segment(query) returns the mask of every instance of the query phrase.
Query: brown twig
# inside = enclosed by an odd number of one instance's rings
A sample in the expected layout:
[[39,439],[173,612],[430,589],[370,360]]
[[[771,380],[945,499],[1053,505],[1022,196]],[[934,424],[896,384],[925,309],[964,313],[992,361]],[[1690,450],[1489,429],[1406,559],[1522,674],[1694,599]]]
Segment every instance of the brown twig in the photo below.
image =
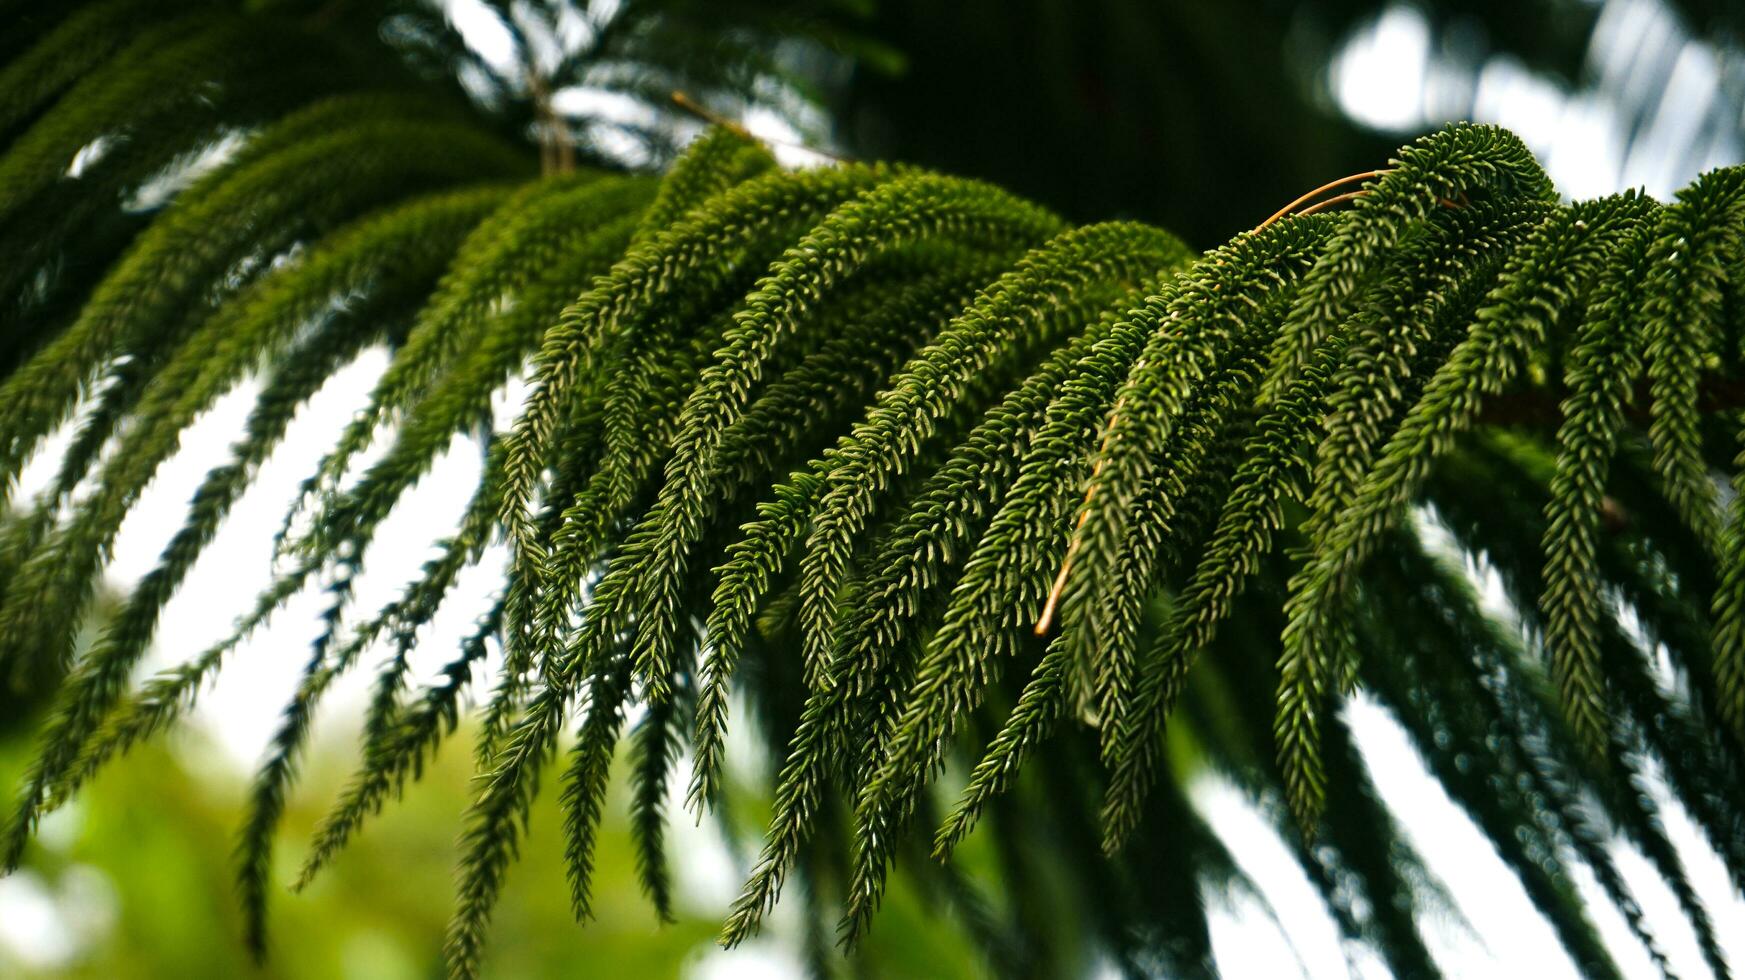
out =
[[[1096,463],[1089,478],[1079,514],[1061,566],[1055,578],[1043,609],[1034,628],[1034,636],[1045,636],[1049,630],[1061,599],[1076,555],[1081,546],[1081,530],[1088,519],[1095,492],[1097,478],[1102,472],[1106,459],[1103,455],[1113,434],[1113,423],[1119,414],[1125,399],[1124,395],[1117,398],[1106,421]],[[1144,363],[1143,359],[1135,362],[1134,370],[1142,369]]]
[[1362,197],[1368,194],[1368,190],[1359,190],[1345,193],[1319,201],[1297,212],[1293,216],[1304,216],[1316,213],[1326,208]]
[[[1104,432],[1098,460],[1092,471],[1068,548],[1034,628],[1035,635],[1044,637],[1051,628],[1082,540],[1081,531],[1088,519],[1096,488],[1096,481],[1103,468],[1102,452],[1107,448],[1114,418],[1119,415],[1123,399],[1117,398]],[[1254,230],[1259,231],[1288,215],[1308,215],[1364,196],[1369,193],[1367,189],[1349,191],[1318,201],[1299,211],[1294,210],[1321,193],[1355,182],[1388,174],[1392,170],[1382,169],[1351,175],[1323,185],[1300,196],[1275,213]],[[1456,208],[1468,206],[1463,192],[1459,201],[1439,197],[1439,202],[1443,207]]]
[[1080,533],[1089,516],[1089,506],[1094,495],[1095,481],[1103,468],[1100,460],[1093,470],[1090,487],[1088,486],[1067,552],[1054,580],[1042,611],[1034,627],[1034,636],[1043,637],[1049,632],[1075,558],[1081,544]]
[[675,90],[671,94],[671,100],[680,109],[706,123],[726,129],[746,140],[756,142],[761,141],[741,124],[716,113],[701,104],[682,91]]
[[542,77],[530,60],[526,66],[529,90],[539,122],[541,167],[543,174],[572,172],[575,167],[574,147],[569,137],[568,128],[553,107],[549,91]]
[[707,108],[682,91],[674,90],[671,94],[671,100],[679,109],[707,124],[723,128],[748,141],[796,149],[839,162],[851,162],[852,158],[829,151],[806,145],[754,134],[738,122],[725,117]]
[[[1554,430],[1562,424],[1564,416],[1560,406],[1564,396],[1559,390],[1527,389],[1494,396],[1485,401],[1477,420],[1480,425],[1541,428]],[[1100,457],[1091,474],[1068,548],[1034,629],[1035,636],[1045,636],[1051,628],[1082,540],[1081,531],[1088,519],[1099,476],[1104,466],[1104,459]],[[1745,407],[1745,383],[1715,377],[1703,383],[1699,393],[1699,410],[1707,414]],[[1633,404],[1637,407],[1627,415],[1632,421],[1645,424],[1650,417],[1647,408],[1651,398],[1645,384],[1638,387]],[[1110,426],[1122,407],[1118,398],[1106,427],[1099,454],[1106,450],[1112,430]],[[1454,201],[1444,201],[1444,206],[1459,207]],[[1316,207],[1329,205],[1333,201],[1326,201]]]
[[1353,174],[1325,184],[1301,195],[1270,216],[1253,230],[1257,232],[1264,229],[1284,217],[1290,214],[1299,206],[1325,192],[1356,181],[1366,180],[1390,173],[1391,169],[1382,169]]
[[[1051,628],[1082,540],[1081,531],[1088,519],[1096,487],[1096,481],[1103,468],[1102,451],[1106,450],[1112,431],[1112,423],[1121,410],[1123,399],[1117,398],[1105,428],[1098,461],[1093,468],[1067,550],[1034,629],[1035,636],[1045,636]],[[1296,207],[1322,193],[1358,180],[1365,180],[1390,172],[1385,170],[1378,170],[1348,176],[1321,186],[1290,202],[1254,230],[1260,231],[1293,211]],[[1318,202],[1298,213],[1307,214],[1365,195],[1368,191],[1361,189],[1341,194]]]

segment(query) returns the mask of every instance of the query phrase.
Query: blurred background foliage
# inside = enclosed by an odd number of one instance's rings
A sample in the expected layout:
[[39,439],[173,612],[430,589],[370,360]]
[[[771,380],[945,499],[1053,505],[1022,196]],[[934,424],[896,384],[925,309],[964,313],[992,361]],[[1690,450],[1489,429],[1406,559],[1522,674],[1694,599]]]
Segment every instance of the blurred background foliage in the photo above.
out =
[[[449,751],[307,894],[274,906],[275,942],[268,961],[257,966],[236,938],[241,927],[226,842],[234,835],[246,779],[198,728],[134,753],[100,777],[80,799],[45,824],[23,871],[0,881],[0,976],[22,979],[72,977],[112,980],[259,976],[295,980],[404,980],[442,976],[442,938],[451,913],[454,830],[467,803],[471,766],[464,752]],[[578,929],[570,911],[554,795],[536,805],[522,869],[512,877],[495,917],[494,949],[484,975],[502,978],[574,976],[668,977],[785,976],[800,953],[781,944],[806,941],[804,926],[778,919],[777,938],[755,942],[729,955],[715,946],[721,911],[739,883],[712,825],[677,830],[678,920],[662,925],[639,889],[623,792],[608,804],[595,880],[597,919]],[[856,958],[854,976],[988,976],[968,930],[939,915],[911,873],[900,873],[875,931]],[[292,876],[302,847],[355,763],[339,738],[320,740],[281,834],[281,876]],[[1088,969],[1068,908],[1050,926],[1062,974]],[[0,749],[0,776],[15,780],[26,759],[15,738]],[[753,847],[762,824],[740,821],[741,847]],[[965,851],[960,863],[986,869],[989,856]],[[741,800],[736,811],[763,817],[756,800]]]
[[[270,956],[258,964],[244,946],[230,842],[242,821],[250,771],[223,742],[237,731],[211,715],[121,757],[40,828],[18,872],[0,879],[0,979],[136,980],[256,977],[290,980],[411,980],[444,976],[443,939],[452,910],[457,827],[476,789],[471,731],[461,731],[309,890],[274,903]],[[590,976],[715,979],[796,977],[804,964],[851,977],[1089,976],[1107,962],[1093,937],[1098,897],[1078,889],[1062,863],[1082,850],[1086,811],[1071,805],[1019,814],[1006,805],[996,819],[1020,821],[1033,847],[997,860],[988,833],[971,836],[948,867],[918,858],[896,869],[872,930],[849,959],[836,949],[834,908],[790,901],[777,910],[764,936],[728,953],[716,945],[720,921],[761,841],[772,804],[759,738],[740,731],[730,741],[729,782],[711,819],[694,823],[681,805],[683,778],[671,781],[675,921],[661,923],[643,892],[633,856],[628,779],[615,772],[604,815],[594,876],[595,918],[578,928],[567,890],[556,793],[536,800],[521,858],[493,916],[493,952],[482,973],[487,978]],[[356,768],[361,705],[341,701],[315,739],[277,835],[275,880],[291,881],[316,827]],[[30,687],[0,687],[0,784],[17,785],[29,759],[44,699]],[[114,589],[103,589],[91,607],[87,639],[121,606]],[[1060,788],[1026,774],[1012,795],[1032,806]],[[1023,950],[1024,963],[990,960],[988,950]],[[973,923],[949,910],[990,901]],[[1023,881],[1000,880],[1001,868],[1022,868]],[[615,769],[628,765],[628,740],[620,745]],[[1093,752],[1090,740],[1076,737],[1072,750]],[[283,693],[251,696],[273,705]],[[988,898],[1021,894],[1021,903]],[[992,942],[987,929],[1008,929]]]
[[[1216,3],[1139,0],[880,0],[871,33],[908,59],[902,73],[857,70],[838,111],[844,144],[869,156],[903,158],[987,178],[1085,221],[1127,216],[1155,221],[1206,248],[1261,220],[1286,201],[1331,178],[1380,166],[1405,134],[1457,119],[1499,122],[1519,132],[1542,157],[1594,141],[1582,164],[1603,168],[1617,154],[1613,184],[1641,183],[1622,171],[1632,148],[1676,174],[1652,180],[1650,190],[1669,194],[1707,166],[1738,160],[1745,73],[1737,45],[1745,26],[1745,4],[1711,0],[1479,0],[1434,3],[1379,0],[1222,0]],[[1552,174],[1568,194],[1594,193],[1565,179],[1551,159]],[[1393,69],[1365,73],[1364,56]]]
[[[248,6],[306,29],[352,37],[364,58],[396,58],[424,76],[450,80],[505,127],[599,166],[658,165],[698,128],[665,98],[679,88],[764,135],[856,156],[902,159],[995,181],[1083,221],[1128,216],[1159,222],[1202,247],[1221,241],[1322,180],[1379,165],[1403,136],[1458,117],[1500,122],[1522,133],[1567,191],[1583,195],[1641,183],[1664,195],[1707,167],[1739,160],[1745,126],[1745,4],[1721,0],[1477,0],[1465,4],[1383,0],[953,0],[621,0],[590,4],[469,0],[250,0]],[[0,975],[27,977],[418,977],[439,975],[456,822],[468,798],[468,759],[453,750],[302,899],[277,904],[274,957],[257,969],[238,942],[226,847],[236,825],[244,776],[196,729],[114,765],[77,804],[45,827],[23,873],[0,881]],[[497,915],[489,972],[496,976],[717,976],[732,972],[711,942],[738,871],[703,867],[756,839],[768,801],[737,800],[725,839],[680,853],[681,881],[691,883],[678,922],[658,929],[632,870],[622,800],[610,808],[597,884],[600,921],[574,929],[554,833],[536,830]],[[854,968],[866,976],[977,976],[991,971],[962,924],[940,920],[911,867],[900,875]],[[1045,976],[1093,972],[1100,966],[1075,911],[1086,897],[1051,893],[1045,818],[1037,822],[1039,876],[1024,884],[1051,914],[1031,969]],[[330,726],[289,809],[283,860],[290,861],[354,760]],[[0,779],[14,783],[27,751],[35,685],[0,692]],[[90,228],[96,272],[162,202],[135,198]],[[756,945],[739,954],[738,975],[758,975],[828,935],[828,923],[796,923],[789,912],[772,940],[791,949],[765,964]],[[26,48],[47,19],[34,2],[0,0],[0,60]],[[0,330],[0,362],[29,349],[28,332]],[[83,189],[71,179],[33,207],[63,207]],[[974,877],[993,866],[973,842],[958,859]],[[550,795],[536,807],[535,823],[552,823]],[[46,310],[65,298],[33,297]]]

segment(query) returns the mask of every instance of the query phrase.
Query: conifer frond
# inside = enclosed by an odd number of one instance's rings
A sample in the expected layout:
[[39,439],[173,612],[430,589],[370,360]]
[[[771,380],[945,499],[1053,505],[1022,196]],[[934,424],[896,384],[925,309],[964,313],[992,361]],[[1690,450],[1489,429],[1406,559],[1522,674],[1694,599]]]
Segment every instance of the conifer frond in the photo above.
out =
[[773,258],[768,242],[791,236],[844,200],[849,200],[890,176],[885,169],[853,167],[797,173],[782,172],[751,180],[725,193],[713,206],[638,244],[609,274],[580,297],[547,332],[534,362],[535,383],[509,443],[504,508],[505,523],[518,545],[525,544],[528,514],[538,473],[546,461],[547,447],[561,412],[566,409],[579,375],[590,369],[608,340],[658,315],[663,306],[707,302],[707,296],[731,282],[728,275],[740,264],[754,267]]
[[1610,614],[1601,591],[1596,542],[1604,507],[1607,471],[1642,372],[1644,341],[1639,321],[1642,262],[1655,221],[1647,220],[1619,250],[1618,261],[1608,265],[1588,301],[1586,316],[1566,365],[1565,385],[1571,393],[1563,404],[1557,473],[1552,482],[1546,539],[1546,590],[1541,603],[1547,624],[1546,639],[1571,726],[1595,754],[1608,740],[1607,708],[1599,645],[1600,622]]
[[1740,261],[1745,213],[1745,167],[1734,167],[1702,175],[1668,207],[1649,254],[1643,326],[1651,402],[1650,440],[1667,497],[1703,542],[1719,542],[1714,486],[1701,452],[1699,393],[1703,373],[1720,348],[1723,284]]
[[164,4],[158,0],[106,0],[73,10],[15,59],[0,68],[0,133],[8,133],[124,46],[127,39],[161,13]]
[[264,387],[242,438],[233,446],[231,460],[210,472],[191,500],[188,518],[165,548],[158,565],[141,580],[121,611],[108,623],[62,684],[54,714],[41,732],[41,748],[28,773],[20,809],[7,826],[4,863],[15,862],[27,835],[44,808],[65,797],[76,783],[69,771],[108,711],[122,696],[129,674],[151,641],[160,613],[274,445],[279,441],[296,410],[341,366],[378,335],[386,321],[405,312],[406,297],[381,294],[374,301],[331,318],[274,370]]
[[[661,524],[633,537],[627,559],[640,565],[639,583],[626,593],[640,622],[634,648],[638,675],[652,700],[662,700],[670,668],[669,631],[675,609],[675,585],[683,571],[682,550],[700,522],[701,477],[716,466],[723,430],[744,414],[749,393],[766,370],[765,363],[800,331],[815,298],[880,256],[931,241],[1000,255],[1036,243],[1059,226],[1058,218],[986,185],[929,175],[900,177],[835,210],[787,252],[746,299],[715,358],[681,411],[668,477],[656,506]],[[809,571],[802,603],[809,616],[823,599]],[[815,527],[827,524],[827,518],[814,517]]]
[[283,151],[218,174],[192,190],[154,223],[95,291],[77,321],[0,386],[0,421],[8,437],[0,447],[0,476],[9,490],[28,453],[71,409],[81,387],[122,351],[137,356],[178,340],[181,316],[207,288],[234,291],[232,267],[267,260],[306,231],[321,231],[408,191],[483,174],[510,176],[523,168],[510,148],[467,127],[393,122],[366,125],[303,141]]
[[1332,539],[1383,445],[1384,435],[1422,386],[1423,348],[1447,350],[1449,333],[1463,325],[1492,286],[1497,272],[1541,213],[1523,201],[1501,222],[1487,203],[1457,210],[1468,212],[1445,226],[1425,229],[1420,240],[1402,242],[1399,257],[1402,266],[1389,275],[1373,305],[1353,319],[1353,336],[1334,375],[1306,503],[1311,513],[1302,525],[1308,560],[1292,581],[1281,666],[1280,712],[1277,722],[1281,761],[1293,783],[1291,799],[1300,819],[1311,819],[1321,791],[1315,769],[1320,707],[1335,689],[1348,689],[1355,674],[1353,646],[1340,623],[1346,617],[1341,590],[1325,588],[1324,563],[1362,560],[1363,552],[1347,552],[1345,541]]
[[[450,443],[454,435],[489,411],[490,401],[537,341],[538,333],[562,305],[565,285],[603,272],[628,239],[637,206],[648,197],[646,186],[607,177],[570,195],[560,195],[544,203],[555,213],[552,225],[523,221],[501,235],[492,234],[483,256],[467,255],[467,242],[454,263],[468,274],[444,283],[373,390],[369,406],[359,413],[302,491],[318,503],[300,522],[296,507],[286,521],[308,525],[307,537],[288,543],[290,552],[317,553],[343,540],[361,540]],[[337,486],[351,459],[367,446],[375,429],[389,412],[405,419],[387,451],[349,488]]]
[[[1714,633],[1714,671],[1720,720],[1729,727],[1737,744],[1745,748],[1745,492],[1745,448],[1733,461],[1735,471],[1731,484],[1733,493],[1725,538],[1722,543],[1722,568],[1713,603]],[[1731,420],[1740,442],[1745,442],[1745,421],[1735,417]]]
[[[563,235],[590,230],[600,211],[611,217],[616,196],[609,189],[604,208],[592,208],[604,182],[596,173],[578,172],[529,183],[503,204],[467,238],[456,255],[452,274],[444,279],[421,315],[419,323],[377,383],[367,407],[354,418],[332,452],[322,462],[316,479],[328,484],[324,491],[330,493],[352,457],[366,446],[375,427],[388,413],[401,411],[439,377],[457,353],[475,346],[495,311],[516,303],[520,289],[562,250]],[[323,492],[321,486],[305,486],[304,494]],[[327,523],[318,516],[311,521],[319,527]]]
[[53,635],[71,636],[83,607],[84,587],[93,581],[130,504],[147,485],[160,463],[174,452],[179,433],[260,359],[277,356],[298,327],[336,301],[395,277],[428,283],[449,261],[461,236],[503,197],[501,188],[487,188],[422,200],[361,221],[311,247],[307,256],[270,274],[197,327],[159,367],[133,407],[141,424],[128,431],[108,458],[91,495],[79,503],[70,522],[36,552],[12,580],[0,626],[9,638],[0,659],[50,655]]
[[1456,123],[1403,149],[1390,170],[1363,188],[1367,193],[1354,202],[1354,210],[1328,244],[1298,296],[1277,341],[1268,381],[1268,393],[1276,393],[1371,291],[1386,284],[1379,281],[1383,259],[1415,225],[1445,203],[1463,199],[1546,200],[1555,195],[1549,179],[1518,137],[1496,127]]
[[[110,759],[181,718],[205,684],[292,595],[325,591],[323,627],[253,787],[236,851],[250,944],[264,949],[274,839],[323,695],[379,649],[356,771],[317,830],[296,885],[309,883],[457,731],[469,697],[484,701],[446,953],[452,976],[478,975],[491,913],[566,727],[578,726],[559,785],[575,913],[589,916],[601,818],[627,719],[632,838],[639,878],[660,916],[671,915],[665,806],[682,757],[695,759],[687,804],[699,812],[726,797],[728,738],[754,731],[779,764],[762,852],[722,930],[729,945],[755,932],[792,876],[821,961],[833,910],[849,942],[872,924],[891,869],[906,869],[1003,963],[1021,962],[1035,881],[1068,881],[1112,957],[1200,976],[1212,963],[1200,888],[1241,878],[1184,788],[1211,769],[1297,822],[1285,838],[1346,939],[1367,943],[1400,975],[1435,974],[1417,925],[1438,891],[1374,786],[1339,704],[1357,688],[1396,717],[1432,774],[1486,835],[1587,976],[1618,975],[1570,876],[1584,865],[1661,967],[1667,959],[1609,851],[1625,840],[1662,876],[1712,969],[1728,967],[1650,784],[1661,782],[1745,885],[1745,453],[1739,452],[1745,186],[1737,169],[1708,174],[1665,207],[1637,194],[1563,204],[1518,138],[1491,126],[1455,125],[1406,147],[1340,211],[1285,217],[1197,256],[1166,231],[1131,221],[1073,227],[1037,205],[980,182],[881,163],[788,170],[732,127],[708,131],[661,176],[564,165],[559,146],[519,147],[486,112],[412,72],[373,68],[309,22],[256,61],[270,15],[142,0],[96,0],[55,17],[0,75],[0,299],[22,314],[0,375],[0,471],[11,507],[0,531],[0,657],[9,672],[67,664],[0,854],[15,868],[38,821]],[[231,635],[130,690],[161,613],[303,403],[341,366],[381,342],[390,364],[294,502],[275,577]],[[198,415],[255,371],[264,381],[230,458],[207,476],[156,566],[87,647],[75,643],[88,593],[126,517]],[[379,526],[454,441],[476,431],[486,459],[463,516],[388,605],[361,610],[351,593]],[[411,665],[463,572],[504,540],[511,556],[499,592],[434,681],[418,686]],[[1492,566],[1524,631],[1497,621],[1425,527]],[[18,477],[51,434],[72,423],[73,439],[39,498],[12,500]],[[988,835],[1005,894],[991,900],[951,860],[972,835]],[[496,401],[523,370],[528,394],[512,423],[495,424]],[[169,204],[126,208],[161,178]],[[1677,685],[1658,677],[1654,650],[1675,664]],[[97,269],[60,268],[86,249]]]

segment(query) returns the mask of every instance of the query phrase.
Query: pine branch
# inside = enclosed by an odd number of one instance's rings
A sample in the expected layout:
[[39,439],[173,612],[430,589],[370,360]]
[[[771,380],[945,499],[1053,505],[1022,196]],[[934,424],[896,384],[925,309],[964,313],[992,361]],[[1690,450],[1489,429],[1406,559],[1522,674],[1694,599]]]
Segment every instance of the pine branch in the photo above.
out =
[[[1563,205],[1520,140],[1496,128],[1457,124],[1403,148],[1391,165],[1317,191],[1198,257],[1165,231],[1131,221],[1073,227],[1033,203],[978,181],[871,163],[786,172],[732,125],[711,129],[661,175],[570,168],[544,85],[583,71],[567,61],[539,85],[542,177],[507,115],[417,73],[354,55],[353,11],[304,18],[143,0],[90,0],[56,16],[0,70],[0,297],[21,315],[0,387],[0,470],[12,508],[0,528],[0,656],[17,677],[66,664],[0,855],[16,868],[38,821],[115,756],[176,722],[250,634],[311,585],[329,592],[322,633],[253,788],[237,852],[249,942],[264,950],[273,838],[324,693],[381,643],[356,771],[317,830],[297,885],[309,883],[457,730],[473,684],[486,685],[446,954],[451,976],[478,976],[494,906],[571,714],[580,725],[561,783],[569,888],[579,918],[591,913],[602,815],[625,718],[642,711],[629,745],[632,840],[641,884],[662,917],[673,913],[666,841],[668,783],[687,748],[696,758],[687,803],[699,813],[729,796],[728,739],[756,731],[780,765],[761,854],[722,929],[729,946],[753,935],[793,876],[816,960],[826,962],[832,904],[849,945],[870,926],[893,869],[905,869],[1004,965],[1057,960],[1051,888],[1118,962],[1207,976],[1214,965],[1200,890],[1242,878],[1183,790],[1203,770],[1219,770],[1295,825],[1286,840],[1346,939],[1369,943],[1401,975],[1435,971],[1416,928],[1436,891],[1366,772],[1337,708],[1358,687],[1396,715],[1435,778],[1472,817],[1588,976],[1617,975],[1570,875],[1582,863],[1662,967],[1666,959],[1604,843],[1620,834],[1664,877],[1712,969],[1725,970],[1714,920],[1697,897],[1644,782],[1658,772],[1730,871],[1745,883],[1745,453],[1740,452],[1745,187],[1736,168],[1707,174],[1666,207],[1634,194]],[[161,613],[301,406],[337,368],[381,342],[390,365],[305,484],[281,535],[274,578],[226,639],[130,689]],[[89,593],[126,518],[194,420],[252,371],[266,378],[230,459],[208,475],[158,564],[86,648],[75,644]],[[378,529],[454,440],[476,432],[486,459],[463,516],[387,606],[356,612],[350,590]],[[462,575],[502,540],[511,553],[498,596],[432,684],[413,685],[411,664]],[[1523,632],[1485,612],[1462,573],[1425,549],[1427,524],[1494,567]],[[18,474],[55,432],[72,427],[47,492],[12,502]],[[947,860],[979,828],[1004,888],[995,902]],[[607,32],[601,50],[630,53],[677,22]],[[1681,683],[1663,686],[1625,620],[1674,663]],[[520,371],[528,396],[507,426],[494,420]],[[168,205],[134,214],[129,203],[161,176]],[[509,18],[521,46],[550,22]],[[183,172],[218,144],[208,173]]]

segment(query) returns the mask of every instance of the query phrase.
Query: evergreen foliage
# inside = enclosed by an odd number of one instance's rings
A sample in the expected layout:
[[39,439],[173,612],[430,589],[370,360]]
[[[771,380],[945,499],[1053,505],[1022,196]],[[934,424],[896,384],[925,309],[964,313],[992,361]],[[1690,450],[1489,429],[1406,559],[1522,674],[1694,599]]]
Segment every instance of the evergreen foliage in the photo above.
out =
[[[0,72],[0,254],[7,257],[8,349],[33,351],[0,379],[0,487],[84,404],[58,476],[37,500],[12,499],[0,546],[0,670],[65,669],[2,849],[15,868],[36,825],[109,759],[181,717],[239,641],[300,590],[326,592],[324,627],[253,786],[237,862],[251,945],[264,951],[275,830],[318,704],[339,677],[380,656],[355,776],[318,832],[297,885],[315,877],[457,730],[469,697],[483,701],[447,956],[453,976],[477,974],[493,907],[550,763],[567,753],[558,789],[575,914],[588,916],[595,835],[625,728],[639,876],[657,912],[670,914],[666,798],[690,758],[688,806],[699,814],[725,798],[728,738],[753,732],[779,760],[764,847],[721,937],[730,945],[755,933],[791,875],[849,943],[872,919],[892,866],[948,862],[937,887],[998,961],[1026,931],[1025,881],[1038,841],[1084,856],[1073,872],[1120,964],[1193,977],[1213,968],[1197,884],[1241,877],[1183,791],[1208,766],[1294,818],[1286,836],[1349,939],[1369,944],[1403,977],[1436,972],[1414,924],[1436,900],[1336,710],[1358,688],[1394,712],[1439,782],[1486,833],[1588,976],[1618,974],[1569,878],[1586,864],[1663,968],[1665,960],[1605,846],[1618,834],[1664,875],[1717,975],[1728,971],[1649,787],[1661,780],[1745,886],[1745,452],[1740,452],[1745,169],[1711,172],[1666,205],[1636,194],[1563,203],[1520,140],[1494,127],[1457,124],[1405,147],[1343,211],[1287,216],[1199,255],[1163,230],[1127,221],[1077,227],[992,185],[912,168],[858,163],[789,171],[733,130],[710,130],[661,176],[554,167],[430,83],[329,74],[296,109],[246,89],[279,68],[245,42],[264,22],[214,7],[166,20],[148,0],[74,6]],[[392,362],[286,518],[276,580],[225,641],[131,688],[160,613],[300,406],[339,365],[381,342]],[[231,459],[208,475],[155,568],[88,645],[74,643],[119,526],[194,419],[252,371],[264,381]],[[487,459],[465,516],[385,609],[359,608],[352,590],[381,522],[456,437],[478,429]],[[35,204],[66,190],[125,198],[171,159],[257,117],[231,154],[114,244]],[[437,680],[414,685],[408,658],[460,575],[499,540],[511,550],[500,594]],[[1432,525],[1497,571],[1519,631],[1485,610],[1457,561],[1425,545]],[[182,71],[237,74],[236,108],[175,122]],[[987,896],[948,863],[985,815],[1001,852],[1001,889]],[[490,401],[525,364],[529,392],[513,424],[493,430]],[[71,159],[121,127],[141,142],[72,176]],[[108,256],[90,283],[60,253]],[[100,25],[145,25],[129,43]]]

